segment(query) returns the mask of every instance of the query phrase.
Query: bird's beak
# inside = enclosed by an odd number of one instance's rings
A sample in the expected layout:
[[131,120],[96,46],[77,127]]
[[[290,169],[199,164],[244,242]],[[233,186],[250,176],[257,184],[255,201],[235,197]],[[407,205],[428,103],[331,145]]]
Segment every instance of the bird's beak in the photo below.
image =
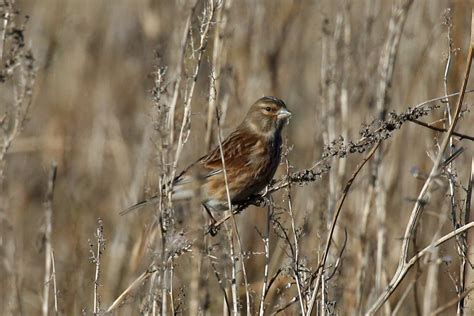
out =
[[292,113],[287,110],[288,109],[283,108],[281,109],[277,112],[277,118],[280,119],[285,119],[291,117]]

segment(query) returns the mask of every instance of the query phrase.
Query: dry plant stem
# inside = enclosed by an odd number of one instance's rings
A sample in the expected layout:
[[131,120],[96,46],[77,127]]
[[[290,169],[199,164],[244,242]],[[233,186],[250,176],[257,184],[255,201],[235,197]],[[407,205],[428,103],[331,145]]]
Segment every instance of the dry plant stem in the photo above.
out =
[[53,161],[52,163],[48,180],[47,191],[44,204],[45,206],[45,233],[44,237],[45,247],[45,264],[44,283],[42,309],[42,313],[44,316],[48,315],[49,307],[49,287],[52,276],[51,272],[52,260],[52,240],[51,242],[52,234],[52,215],[53,211],[52,206],[54,189],[57,170],[57,164]]
[[[433,126],[418,120],[414,119],[412,119],[408,120],[421,126],[422,126],[426,127],[435,131],[442,132],[447,132],[448,130],[444,128],[441,128]],[[454,131],[452,134],[453,135],[458,137],[461,139],[467,139],[473,141],[474,141],[474,136],[471,136],[459,133]]]
[[184,112],[179,135],[178,138],[178,142],[175,154],[172,173],[170,179],[174,179],[176,172],[178,162],[186,139],[185,135],[189,129],[191,109],[191,104],[197,79],[199,73],[203,55],[206,47],[210,26],[215,14],[214,0],[208,0],[208,4],[204,10],[203,17],[204,21],[202,23],[200,31],[200,45],[197,51],[198,51],[196,63],[190,86],[188,89],[184,104]]
[[2,29],[0,35],[0,61],[3,62],[3,54],[5,43],[5,37],[7,29],[8,23],[12,9],[12,7],[11,2],[5,0],[4,5],[6,7],[8,7],[5,11],[3,18],[3,24]]
[[[438,247],[442,244],[458,235],[463,233],[474,227],[474,222],[471,222],[455,230],[439,239],[430,245],[426,247],[417,253],[408,261],[400,272],[400,277],[402,280],[412,266],[421,258],[425,255],[431,252],[433,248]],[[373,315],[376,311],[369,310],[366,315]]]
[[262,316],[264,315],[265,308],[264,307],[264,303],[267,291],[268,281],[269,268],[270,256],[270,242],[269,238],[270,228],[271,217],[273,212],[273,202],[270,195],[270,201],[267,210],[267,220],[265,228],[265,233],[262,237],[264,245],[265,262],[264,269],[263,281],[261,295],[259,309],[259,315]]
[[[34,83],[35,70],[30,70],[22,69],[20,74],[24,77],[18,80],[21,82],[14,88],[14,107],[15,111],[13,119],[13,127],[9,131],[3,130],[3,126],[1,125],[3,142],[0,152],[0,184],[3,179],[3,175],[4,171],[6,154],[7,154],[14,140],[22,130],[27,117],[32,100],[31,93]],[[32,76],[31,82],[26,82],[25,76]],[[24,67],[24,65],[20,63],[20,67]],[[29,70],[31,73],[27,73]]]
[[184,58],[188,42],[191,24],[191,19],[194,14],[195,9],[197,4],[197,0],[195,1],[186,20],[181,42],[176,70],[177,77],[174,86],[173,94],[172,99],[170,106],[169,113],[167,120],[167,126],[170,133],[169,138],[170,144],[173,144],[174,140],[174,121],[175,111],[181,86],[181,79],[182,70],[184,62]]
[[170,269],[169,267],[170,273],[169,272],[170,278],[170,282],[169,287],[170,285],[169,293],[170,297],[171,313],[172,315],[176,315],[174,302],[173,287],[173,283],[172,281],[173,279],[174,263],[172,258],[170,258]]
[[325,267],[326,262],[329,252],[335,227],[344,202],[355,179],[363,167],[370,159],[376,151],[380,144],[379,141],[370,151],[367,155],[359,164],[349,180],[347,182],[342,193],[342,195],[339,199],[337,206],[327,238],[326,245],[323,253],[323,257],[320,259],[320,263],[318,265],[318,274],[317,274],[314,287],[312,291],[311,300],[310,300],[306,315],[310,316],[319,290],[319,286]]
[[374,190],[373,182],[369,186],[368,191],[364,198],[360,235],[359,236],[359,243],[360,247],[359,256],[360,267],[357,272],[357,276],[358,284],[356,295],[357,300],[357,313],[361,314],[362,307],[365,296],[363,295],[364,289],[364,283],[365,277],[369,268],[369,254],[370,248],[366,241],[368,234],[368,221],[373,197],[375,189]]
[[55,261],[54,252],[55,251],[51,250],[51,254],[52,272],[53,287],[54,301],[54,307],[55,315],[58,315],[58,298],[57,294],[58,294],[57,290],[56,273]]
[[[239,248],[239,254],[242,271],[244,281],[246,298],[246,313],[249,314],[251,313],[250,304],[250,299],[249,286],[248,284],[242,245],[241,238],[238,229],[235,217],[232,210],[232,206],[228,184],[227,172],[226,171],[224,155],[222,145],[222,141],[220,123],[219,113],[216,112],[217,123],[218,131],[218,143],[220,151],[223,171],[226,189],[227,200],[230,214],[231,214],[233,231],[235,234],[238,242]],[[230,236],[230,241],[231,247],[233,244],[233,236]],[[234,305],[234,312],[238,313],[237,307]],[[235,280],[233,277],[233,285],[235,285]],[[231,257],[235,254],[231,253]],[[234,258],[231,259],[234,260]],[[233,303],[236,304],[236,302]]]
[[[418,221],[422,213],[425,197],[432,181],[439,172],[439,167],[441,163],[446,149],[459,117],[469,77],[474,50],[474,33],[471,29],[471,38],[465,72],[460,93],[452,122],[442,142],[438,155],[430,173],[421,190],[410,216],[403,239],[399,263],[396,271],[392,279],[387,287],[381,295],[377,299],[367,312],[368,315],[372,315],[385,303],[401,282],[406,273],[408,264],[409,246],[415,232]],[[474,23],[470,25],[473,27]],[[473,20],[471,17],[471,23]]]
[[[323,115],[326,122],[326,130],[323,136],[325,143],[329,144],[329,142],[337,137],[336,124],[341,125],[345,125],[341,122],[336,122],[336,118],[339,90],[338,92],[340,78],[338,76],[338,70],[342,67],[344,60],[339,46],[342,41],[344,22],[344,16],[343,12],[339,12],[336,17],[334,29],[331,35],[328,30],[323,30],[322,35],[322,46],[326,49],[322,52],[321,73],[321,81],[324,85],[322,93]],[[338,170],[342,161],[333,157],[330,164],[335,165],[329,170],[328,179],[328,192],[326,200],[325,227],[325,232],[330,226],[330,222],[333,217],[337,194],[340,187]],[[321,310],[322,316],[324,316],[326,296],[321,296]],[[301,312],[304,314],[303,302],[299,299]],[[299,281],[297,284],[298,290],[298,294],[300,294]]]
[[[439,289],[438,283],[439,275],[439,264],[432,264],[428,266],[426,280],[424,287],[425,287],[423,302],[423,311],[426,315],[437,306],[438,293]],[[445,19],[444,23],[447,27],[447,37],[448,55],[446,60],[446,64],[443,77],[444,95],[448,94],[448,75],[450,70],[452,58],[453,46],[451,37],[452,25],[449,9],[447,9],[444,15]],[[439,217],[438,228],[433,236],[433,243],[441,234],[441,230],[447,219],[447,215],[442,215]],[[444,101],[446,102],[445,117],[448,116],[448,127],[451,123],[452,119],[451,112],[450,99],[448,98]],[[436,260],[439,255],[439,251],[436,249],[429,257],[432,260]],[[410,121],[416,123],[416,124],[430,128],[428,124],[415,119]],[[450,191],[453,192],[452,182],[450,178]],[[427,264],[428,263],[428,255],[422,263]],[[450,147],[452,150],[452,137],[450,143]],[[442,129],[440,130],[444,132],[448,130]]]
[[110,313],[122,304],[127,296],[130,292],[156,272],[156,268],[152,265],[138,277],[117,297],[106,311],[106,313]]
[[227,237],[229,242],[229,254],[231,262],[231,285],[232,307],[232,315],[239,315],[238,303],[237,292],[237,279],[236,272],[237,268],[235,251],[234,246],[234,240],[233,233],[234,231],[230,229],[225,225],[227,233]]
[[228,12],[232,3],[232,0],[222,0],[218,7],[216,15],[216,23],[214,31],[212,60],[211,81],[209,92],[208,117],[207,118],[207,128],[205,136],[205,143],[207,151],[211,150],[212,140],[213,122],[215,115],[216,105],[219,98],[221,79],[222,64],[225,63],[224,39],[225,40],[224,34],[228,19]]
[[[160,278],[161,284],[161,315],[167,315],[168,301],[168,290],[169,284],[168,279],[169,271],[167,263],[168,259],[163,265],[162,263],[162,268],[163,272]],[[156,272],[152,277],[152,281],[150,283],[150,290],[149,297],[151,305],[155,306],[157,301],[156,296],[154,289],[155,280],[153,278],[155,278],[159,275]],[[165,247],[166,243],[165,242],[166,238],[167,237],[163,236],[163,249],[167,249]],[[166,256],[162,254],[162,258],[166,258]],[[162,251],[166,253],[166,250]],[[155,308],[152,309],[155,310]]]
[[438,308],[430,314],[430,316],[443,315],[445,315],[443,313],[450,308],[458,303],[460,299],[464,299],[474,288],[472,287],[467,289],[457,297],[444,305]]
[[401,297],[398,301],[391,314],[391,316],[396,316],[405,301],[406,298],[410,292],[413,288],[416,283],[417,279],[413,279],[405,290]]
[[[350,77],[348,74],[350,73],[351,55],[351,37],[350,8],[349,1],[345,0],[343,2],[343,21],[344,19],[342,40],[343,44],[342,65],[342,73],[344,74],[341,79],[340,96],[339,100],[340,104],[341,120],[341,134],[344,139],[349,139],[349,103],[350,95],[348,86]],[[347,160],[343,159],[339,160],[338,177],[338,182],[341,183],[346,171]]]
[[[292,231],[294,239],[294,250],[293,267],[294,271],[293,271],[297,289],[300,305],[300,312],[303,316],[305,313],[305,309],[304,305],[305,301],[303,299],[301,288],[302,289],[300,280],[299,267],[299,252],[298,239],[295,222],[292,205],[291,184],[287,187],[288,209],[289,213],[291,222]],[[289,162],[287,156],[285,156],[286,172],[288,177],[290,173]]]
[[[177,166],[181,153],[190,131],[191,107],[195,88],[198,76],[200,72],[203,56],[207,45],[207,41],[211,24],[215,16],[216,8],[213,0],[208,0],[204,5],[203,11],[199,28],[199,46],[196,51],[195,62],[194,68],[189,85],[186,89],[184,99],[184,111],[179,134],[177,140],[176,150],[173,159],[174,159],[168,184],[175,178]],[[166,314],[168,289],[167,283],[172,281],[169,277],[168,260],[165,253],[167,238],[167,234],[162,228],[162,275],[161,279],[162,291],[161,297],[162,313]],[[174,122],[174,109],[176,105],[180,87],[179,85],[180,81],[179,77],[174,91],[173,100],[168,119]],[[181,51],[182,53],[178,68],[182,67],[183,63],[184,53],[187,47],[188,29],[190,29],[190,24],[186,23],[185,32],[186,35],[183,37]],[[166,193],[170,204],[172,191],[170,186],[166,186]],[[190,14],[189,19],[191,19],[197,4],[195,1]],[[174,141],[173,128],[170,132],[170,138],[172,144]],[[163,214],[163,209],[160,213]]]
[[95,235],[97,243],[96,248],[96,252],[91,248],[90,252],[92,261],[95,265],[94,283],[93,292],[93,313],[97,316],[100,312],[100,296],[98,291],[100,284],[100,278],[101,266],[100,268],[101,260],[101,255],[105,248],[105,241],[103,233],[103,229],[104,229],[102,220],[99,218],[97,222],[98,226]]
[[[333,38],[330,37],[323,32],[323,40],[328,41],[327,45],[327,52],[324,52],[329,63],[320,69],[326,73],[321,76],[326,85],[325,89],[327,92],[323,101],[327,126],[326,141],[328,144],[331,140],[336,138],[336,118],[337,88],[337,82],[336,73],[337,63],[341,60],[337,44],[341,41],[342,31],[343,17],[342,13],[339,13],[336,18],[336,25],[335,23]],[[329,172],[328,183],[329,181],[329,187],[327,198],[327,213],[326,224],[329,229],[330,224],[330,220],[333,216],[335,202],[338,189],[337,174],[337,166],[340,160],[334,160],[333,163],[336,164],[336,168],[332,168]]]
[[[407,15],[413,1],[411,0],[403,0],[403,3],[395,4],[392,8],[392,14],[389,23],[389,28],[386,42],[379,61],[378,71],[380,78],[378,88],[376,92],[376,106],[380,119],[384,120],[389,104],[389,92],[393,77],[393,72],[396,61],[400,40],[406,20]],[[383,160],[382,149],[376,153],[374,161],[373,161],[375,173],[375,200],[377,224],[378,228],[377,233],[376,261],[375,268],[375,293],[379,293],[383,285],[382,280],[386,231],[386,186],[384,174],[385,165]]]
[[[463,314],[466,312],[472,312],[474,309],[473,303],[471,298],[465,300],[465,296],[460,295],[467,291],[466,288],[466,284],[474,284],[474,278],[472,266],[474,257],[470,249],[474,243],[474,235],[467,232],[463,234],[462,243],[462,260],[463,266],[461,271],[464,283],[463,285],[463,292],[458,294],[459,296],[458,311]],[[474,158],[472,158],[471,165],[471,169],[467,187],[465,204],[464,209],[464,223],[472,222],[471,210],[471,206],[472,194],[474,183]]]
[[[428,268],[425,286],[423,309],[424,314],[429,313],[437,304],[437,298],[435,294],[438,292],[438,282],[439,264],[430,264]],[[432,237],[431,243],[433,243],[440,238],[443,228],[448,218],[448,213],[443,213],[439,215],[438,227]],[[432,251],[430,256],[426,256],[424,260],[423,259],[423,264],[427,265],[431,259],[431,261],[435,260],[438,256],[439,251],[437,248]]]
[[[223,302],[225,307],[223,308],[227,311],[229,311],[231,310],[229,302],[226,291],[224,286],[223,281],[218,272],[215,264],[212,260],[212,259],[208,252],[207,254],[210,261],[210,264],[216,277],[219,287],[221,290],[224,298],[224,302]],[[227,313],[224,313],[224,315],[227,315]]]
[[[446,165],[446,171],[448,176],[450,201],[451,207],[451,215],[454,228],[459,227],[462,219],[461,218],[457,219],[456,212],[456,192],[455,181],[453,177],[453,169],[454,171],[453,161]],[[465,265],[466,263],[463,246],[465,240],[460,236],[456,236],[457,244],[456,248],[459,256],[461,256],[459,279],[459,285],[458,296],[464,292],[465,284]],[[448,29],[447,33],[448,47],[448,54],[443,80],[443,84],[445,95],[447,92],[448,88],[448,78],[452,57],[453,43],[451,37],[451,32],[452,26],[449,16],[446,16]],[[452,117],[450,101],[449,99],[446,100],[445,117],[445,122],[447,122],[449,127],[452,123]],[[464,300],[459,298],[457,309],[457,315],[463,315],[463,308]],[[453,155],[453,133],[449,138],[449,145],[448,149],[449,155]]]

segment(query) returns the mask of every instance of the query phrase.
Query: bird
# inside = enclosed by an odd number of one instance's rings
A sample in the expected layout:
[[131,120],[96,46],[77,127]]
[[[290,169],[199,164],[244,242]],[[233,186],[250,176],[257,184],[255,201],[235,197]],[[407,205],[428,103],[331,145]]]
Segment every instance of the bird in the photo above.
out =
[[[172,201],[189,199],[196,195],[196,190],[200,191],[199,198],[206,211],[212,216],[211,211],[222,211],[229,210],[226,182],[226,177],[231,205],[238,204],[259,193],[266,187],[273,178],[280,163],[283,127],[287,124],[292,114],[287,108],[285,102],[278,98],[271,96],[266,96],[257,100],[249,109],[242,123],[219,144],[213,149],[183,170],[172,182]],[[121,212],[122,215],[144,206],[155,203],[160,199],[157,195],[129,207]],[[222,164],[222,155],[224,160]]]

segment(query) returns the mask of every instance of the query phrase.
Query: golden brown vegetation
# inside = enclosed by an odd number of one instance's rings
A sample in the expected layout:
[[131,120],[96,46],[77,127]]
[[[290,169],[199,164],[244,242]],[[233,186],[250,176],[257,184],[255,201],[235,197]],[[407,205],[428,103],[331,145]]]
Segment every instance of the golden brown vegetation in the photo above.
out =
[[[466,76],[472,8],[464,1],[360,0],[285,0],[73,1],[50,0],[26,1],[2,0],[0,92],[0,315],[65,314],[208,314],[305,314],[318,315],[375,313],[404,315],[471,314],[474,310],[469,294],[473,287],[471,202],[473,138],[470,84],[461,103],[459,92]],[[251,103],[262,95],[274,95],[284,99],[294,116],[286,129],[285,154],[277,178],[257,207],[249,207],[220,225],[216,236],[207,235],[208,216],[195,201],[171,205],[169,181],[175,173],[214,146],[239,123]],[[119,211],[159,191],[161,203],[120,217]]]

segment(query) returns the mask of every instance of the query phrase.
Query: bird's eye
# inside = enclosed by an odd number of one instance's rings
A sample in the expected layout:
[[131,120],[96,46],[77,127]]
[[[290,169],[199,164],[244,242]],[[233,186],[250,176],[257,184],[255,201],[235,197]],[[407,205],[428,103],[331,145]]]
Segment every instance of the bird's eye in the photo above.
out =
[[266,107],[266,111],[270,112],[272,110],[271,107]]

